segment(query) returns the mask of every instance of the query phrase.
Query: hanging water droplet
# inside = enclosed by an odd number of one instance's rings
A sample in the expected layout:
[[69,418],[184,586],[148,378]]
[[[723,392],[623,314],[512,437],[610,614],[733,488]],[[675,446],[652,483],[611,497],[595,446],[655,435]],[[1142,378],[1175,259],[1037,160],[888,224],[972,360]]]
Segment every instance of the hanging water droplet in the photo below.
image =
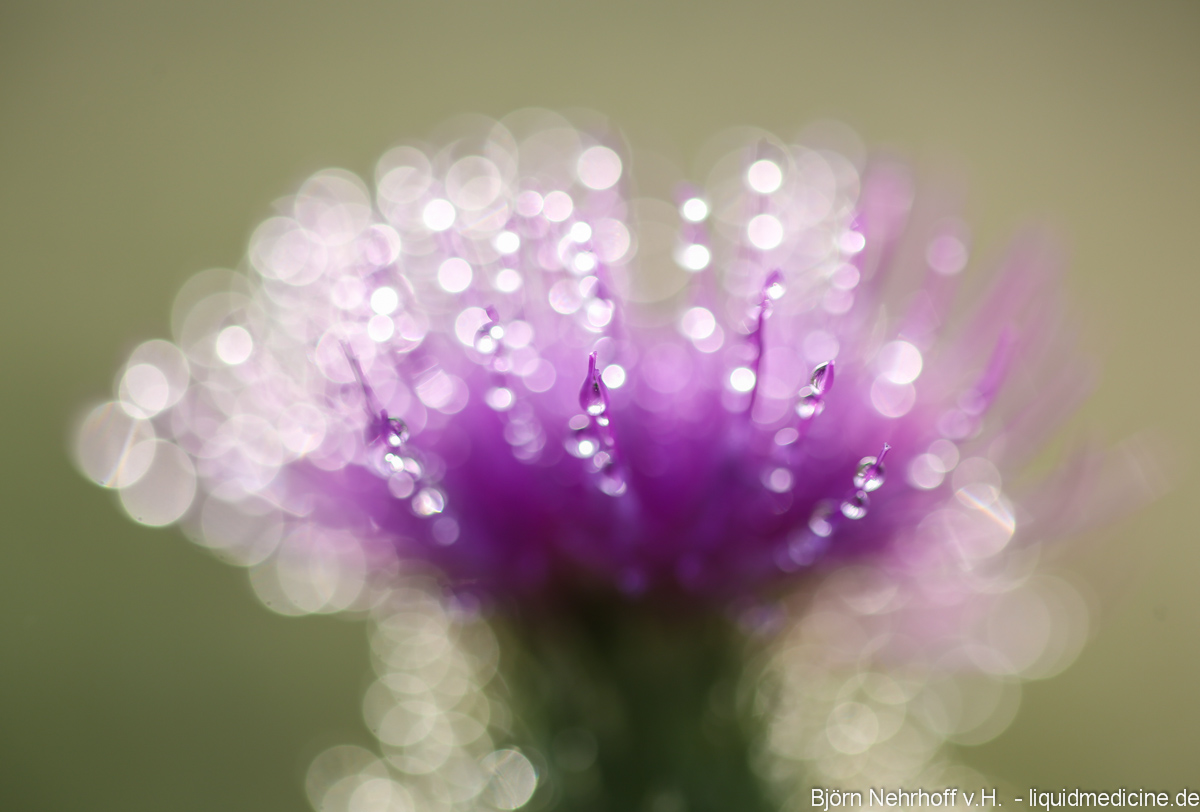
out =
[[819,395],[825,395],[833,386],[835,375],[834,360],[830,360],[816,366],[811,374],[810,385],[813,392]]
[[384,455],[383,460],[387,468],[393,472],[399,472],[404,470],[404,459],[401,455],[394,452],[389,452]]
[[597,355],[594,351],[589,357],[589,370],[580,394],[580,400],[581,408],[589,415],[594,417],[603,414],[607,408],[606,388],[597,369]]
[[568,452],[581,459],[590,459],[600,450],[600,440],[593,428],[589,426],[575,431],[566,444]]
[[806,386],[800,390],[800,397],[795,409],[798,416],[803,420],[812,419],[821,413],[824,409],[824,401],[822,396],[811,388]]
[[826,502],[821,502],[814,510],[808,521],[809,529],[816,535],[823,538],[827,537],[833,532],[833,526],[829,518],[832,513],[832,507],[830,503]]
[[476,351],[484,355],[492,355],[498,348],[499,344],[497,340],[491,335],[491,331],[485,326],[478,331],[474,340],[474,347]]
[[767,278],[763,291],[765,298],[773,301],[781,298],[786,292],[786,286],[781,272],[777,268]]
[[445,508],[445,497],[437,488],[425,487],[412,499],[412,508],[415,513],[425,517],[441,513]]
[[853,480],[855,487],[866,492],[871,492],[876,490],[884,484],[885,478],[885,469],[883,465],[883,459],[891,447],[885,443],[883,450],[878,457],[870,456],[862,458],[857,467]]
[[869,497],[865,491],[859,490],[851,497],[843,501],[840,506],[841,513],[847,518],[853,520],[858,520],[864,518],[868,511]]
[[392,448],[400,448],[407,440],[409,436],[409,430],[406,424],[402,419],[397,417],[388,419],[385,413],[384,420],[385,418],[384,440],[387,445]]
[[623,475],[614,460],[609,459],[599,473],[599,487],[602,492],[613,497],[622,495],[627,490],[627,484]]

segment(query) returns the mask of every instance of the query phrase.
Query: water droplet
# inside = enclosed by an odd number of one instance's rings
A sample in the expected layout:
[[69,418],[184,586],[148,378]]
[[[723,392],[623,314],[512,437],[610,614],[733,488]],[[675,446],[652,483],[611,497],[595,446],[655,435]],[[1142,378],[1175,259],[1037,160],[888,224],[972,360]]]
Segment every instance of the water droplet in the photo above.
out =
[[431,516],[442,512],[445,508],[445,497],[437,488],[425,487],[412,499],[412,507],[414,512],[421,516]]
[[768,277],[764,286],[763,293],[766,298],[773,301],[778,300],[786,293],[786,287],[781,270],[775,269]]
[[853,520],[858,520],[864,518],[868,511],[869,497],[865,491],[859,490],[851,497],[843,501],[840,506],[841,513],[847,518]]
[[884,484],[885,478],[885,469],[882,461],[890,449],[889,445],[885,443],[882,451],[878,457],[868,456],[861,459],[856,470],[853,480],[855,487],[865,492],[871,492],[876,490]]
[[404,458],[399,454],[392,452],[388,452],[382,457],[387,468],[394,472],[399,472],[404,470]]
[[824,403],[822,395],[812,390],[812,387],[805,387],[801,389],[799,401],[796,406],[796,412],[799,417],[804,420],[812,419],[821,413],[824,408]]
[[601,446],[600,441],[594,429],[589,426],[576,430],[566,443],[568,452],[581,459],[590,459],[599,451]]
[[473,343],[476,350],[484,355],[493,355],[499,350],[501,341],[505,334],[505,328],[500,324],[498,312],[493,305],[486,307],[487,321],[482,324],[477,331]]
[[835,377],[835,368],[833,360],[829,360],[816,366],[811,374],[810,385],[813,392],[819,395],[825,395],[832,388]]
[[833,511],[831,503],[826,502],[821,502],[814,510],[808,522],[809,529],[817,536],[824,538],[829,536],[833,530],[833,525],[829,519]]
[[400,418],[387,418],[385,413],[383,417],[385,422],[383,436],[385,443],[392,448],[400,448],[407,440],[409,436],[409,430],[405,422]]
[[593,351],[589,357],[589,366],[588,373],[580,394],[580,404],[584,411],[592,417],[602,415],[607,409],[607,391],[597,367],[597,354]]
[[599,476],[599,487],[602,492],[610,496],[616,497],[622,495],[628,488],[624,477],[616,463],[610,459],[601,470]]

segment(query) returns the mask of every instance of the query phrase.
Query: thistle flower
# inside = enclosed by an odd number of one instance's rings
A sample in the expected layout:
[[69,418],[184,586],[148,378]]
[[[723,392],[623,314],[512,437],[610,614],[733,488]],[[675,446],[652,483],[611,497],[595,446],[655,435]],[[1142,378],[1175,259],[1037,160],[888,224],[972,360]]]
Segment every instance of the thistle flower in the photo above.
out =
[[[245,560],[305,558],[333,577],[319,596],[279,572],[286,600],[307,611],[351,606],[366,574],[390,556],[434,562],[458,587],[500,597],[544,595],[588,586],[728,598],[754,594],[821,564],[878,554],[923,525],[953,537],[967,559],[995,554],[1011,540],[1018,518],[998,471],[1059,403],[1040,390],[1008,423],[992,417],[994,403],[1013,374],[1026,378],[1054,326],[1037,258],[1018,255],[992,295],[952,341],[941,340],[953,288],[968,258],[963,224],[948,218],[913,236],[904,227],[912,195],[904,169],[887,163],[864,167],[835,152],[761,139],[734,151],[716,167],[708,190],[681,196],[675,258],[682,269],[649,281],[658,223],[639,223],[624,159],[612,138],[542,121],[525,133],[496,126],[429,151],[400,146],[379,161],[374,196],[359,178],[337,169],[316,174],[254,232],[244,273],[206,272],[181,292],[173,320],[176,343],[150,342],[136,350],[119,382],[119,400],[92,415],[80,443],[84,468],[122,491],[134,517],[161,524],[191,508],[189,481],[193,468],[203,498],[192,512],[203,538]],[[258,527],[245,550],[228,536],[231,513]],[[923,276],[905,296],[888,291],[903,271]],[[164,488],[177,479],[175,499],[144,498],[139,489]],[[177,474],[138,477],[158,465]]]
[[[814,635],[830,643],[805,663],[825,662],[831,695],[898,649],[921,650],[930,662],[949,653],[990,674],[1022,674],[1041,661],[963,635],[961,620],[1026,577],[1030,542],[1064,528],[1080,476],[1053,488],[1027,480],[1028,499],[1014,500],[1014,479],[1086,388],[1086,369],[1068,359],[1049,256],[1032,239],[1016,245],[990,291],[964,319],[950,309],[970,253],[967,229],[949,210],[918,206],[904,165],[755,133],[716,161],[703,188],[681,186],[672,204],[635,198],[629,155],[604,127],[580,129],[554,114],[527,111],[424,148],[398,146],[379,160],[373,191],[353,173],[328,169],[313,176],[254,232],[242,271],[206,271],[186,284],[172,312],[173,342],[151,341],[136,348],[118,381],[116,399],[95,409],[84,422],[77,449],[81,467],[99,483],[117,488],[130,515],[152,525],[182,520],[192,537],[253,568],[251,581],[268,606],[291,614],[377,607],[400,567],[429,563],[464,605],[482,599],[515,607],[568,606],[584,595],[622,595],[741,608],[750,624],[768,625],[780,615],[760,609],[763,596],[786,594],[813,571],[834,572],[843,636],[799,624],[784,639],[808,651]],[[796,708],[786,691],[767,746],[782,757],[826,764],[825,775],[847,780],[880,738],[845,702]],[[773,665],[776,686],[793,684],[784,658]]]

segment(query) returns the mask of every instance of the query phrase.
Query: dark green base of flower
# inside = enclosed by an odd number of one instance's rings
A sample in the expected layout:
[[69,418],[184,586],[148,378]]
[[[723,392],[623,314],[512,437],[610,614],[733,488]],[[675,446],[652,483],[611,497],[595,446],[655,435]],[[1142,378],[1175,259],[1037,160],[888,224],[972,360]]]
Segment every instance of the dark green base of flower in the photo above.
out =
[[497,622],[501,645],[501,673],[512,701],[518,742],[529,748],[543,780],[529,808],[576,812],[757,812],[771,809],[760,782],[750,768],[749,747],[754,732],[745,713],[739,711],[735,693],[747,656],[747,641],[721,614],[673,613],[615,598],[584,601],[537,617]]

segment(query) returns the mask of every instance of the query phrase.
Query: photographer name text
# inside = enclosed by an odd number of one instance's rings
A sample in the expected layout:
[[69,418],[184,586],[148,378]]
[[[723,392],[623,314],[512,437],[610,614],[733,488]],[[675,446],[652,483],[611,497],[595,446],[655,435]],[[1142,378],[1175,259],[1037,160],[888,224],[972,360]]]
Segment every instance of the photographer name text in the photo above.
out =
[[[1003,806],[995,788],[970,791],[954,788],[933,791],[922,789],[887,789],[849,790],[812,788],[811,807],[827,812],[834,809],[866,807],[904,808],[931,807],[994,807]],[[1025,797],[1012,798],[1012,802],[1030,809],[1051,812],[1060,808],[1200,807],[1200,793],[1186,789],[1175,792],[1118,789],[1104,792],[1075,789],[1046,791],[1031,788]]]

